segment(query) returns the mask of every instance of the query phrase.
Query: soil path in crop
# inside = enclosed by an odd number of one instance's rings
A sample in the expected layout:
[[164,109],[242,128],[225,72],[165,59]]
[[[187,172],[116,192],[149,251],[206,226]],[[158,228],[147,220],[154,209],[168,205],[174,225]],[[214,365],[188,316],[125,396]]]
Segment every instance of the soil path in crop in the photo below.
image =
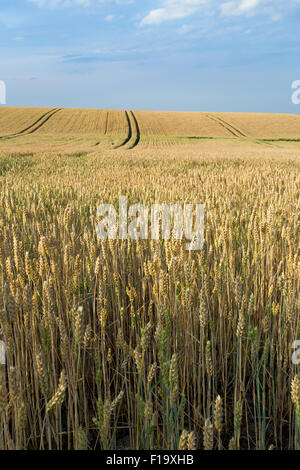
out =
[[220,118],[221,117],[214,116],[210,114],[207,114],[207,117],[212,120],[216,122],[222,126],[223,127],[227,129],[230,133],[236,137],[246,137],[246,135],[226,121]]
[[136,117],[133,111],[125,111],[126,118],[128,126],[128,133],[126,139],[120,144],[113,148],[116,149],[123,148],[129,150],[130,150],[134,148],[139,144],[140,140],[140,130],[138,122]]
[[114,147],[114,149],[118,149],[125,146],[131,139],[132,137],[132,128],[130,119],[129,114],[126,110],[125,112],[126,120],[127,120],[128,130],[127,136],[125,140],[118,145]]
[[134,129],[133,132],[134,139],[129,148],[129,149],[133,149],[134,148],[139,144],[140,140],[140,130],[138,122],[135,115],[133,111],[130,111],[132,123],[132,129]]

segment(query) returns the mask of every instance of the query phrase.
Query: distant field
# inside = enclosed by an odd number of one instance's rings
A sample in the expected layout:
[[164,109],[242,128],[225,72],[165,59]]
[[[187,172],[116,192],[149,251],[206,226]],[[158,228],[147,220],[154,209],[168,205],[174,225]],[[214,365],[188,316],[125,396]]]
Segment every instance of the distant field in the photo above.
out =
[[84,134],[100,135],[122,134],[127,132],[127,123],[125,113],[122,111],[95,110],[63,109],[36,132],[39,134],[49,134],[53,135],[60,134]]
[[136,111],[135,114],[139,123],[142,136],[175,136],[186,137],[191,136],[214,137],[230,137],[231,135],[229,131],[215,120],[213,114],[200,113],[178,112],[162,112]]
[[300,115],[278,114],[269,114],[247,113],[219,113],[215,115],[217,118],[230,126],[236,134],[244,134],[245,136],[269,139],[278,139],[282,138],[291,139],[300,139]]
[[126,146],[129,148],[133,148],[140,144],[148,146],[169,145],[182,141],[202,139],[230,139],[271,141],[300,141],[300,116],[294,115],[235,113],[176,112],[102,110],[46,108],[7,108],[0,108],[0,138],[11,138],[32,135],[40,137],[41,141],[47,136],[60,139],[64,137],[69,140],[73,137],[83,138],[92,136],[97,141],[105,143],[112,141],[116,147]]

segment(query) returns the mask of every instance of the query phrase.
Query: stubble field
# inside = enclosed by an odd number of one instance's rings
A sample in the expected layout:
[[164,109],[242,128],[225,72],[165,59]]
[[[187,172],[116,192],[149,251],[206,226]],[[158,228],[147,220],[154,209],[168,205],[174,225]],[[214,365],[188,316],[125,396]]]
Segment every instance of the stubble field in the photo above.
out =
[[[279,449],[300,449],[300,366],[292,361],[292,343],[300,338],[299,318],[300,314],[300,197],[300,117],[292,115],[259,115],[224,113],[176,113],[137,111],[0,108],[0,338],[6,346],[6,365],[0,365],[0,449]],[[99,240],[96,233],[96,208],[103,202],[117,206],[120,195],[127,196],[130,204],[177,203],[205,204],[205,243],[202,251],[186,252],[184,240]]]

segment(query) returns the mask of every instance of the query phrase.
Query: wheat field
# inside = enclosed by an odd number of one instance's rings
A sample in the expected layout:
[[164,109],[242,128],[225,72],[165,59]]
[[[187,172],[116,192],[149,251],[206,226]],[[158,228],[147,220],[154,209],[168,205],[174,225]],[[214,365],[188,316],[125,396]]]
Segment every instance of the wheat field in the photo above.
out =
[[[129,111],[0,108],[0,339],[6,345],[6,364],[0,365],[0,449],[68,450],[165,449],[233,450],[300,449],[300,368],[292,360],[292,343],[300,338],[300,177],[300,118],[292,115],[259,115],[224,113],[181,113]],[[186,252],[184,240],[100,240],[96,235],[97,206],[103,202],[116,206],[120,195],[127,196],[130,203],[205,203],[205,242],[202,251]]]

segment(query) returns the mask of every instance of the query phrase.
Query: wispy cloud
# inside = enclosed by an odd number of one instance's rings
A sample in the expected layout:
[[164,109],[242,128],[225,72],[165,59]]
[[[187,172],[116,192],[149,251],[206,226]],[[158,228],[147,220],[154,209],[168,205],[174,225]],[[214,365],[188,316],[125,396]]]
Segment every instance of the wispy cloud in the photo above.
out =
[[189,16],[202,7],[210,2],[210,0],[164,0],[162,7],[157,9],[151,10],[147,16],[142,20],[141,24],[143,25],[158,24],[167,21],[177,19],[181,19]]
[[278,9],[280,7],[284,4],[290,4],[287,0],[284,3],[280,0],[274,6],[274,2],[269,0],[234,0],[223,3],[220,7],[221,14],[225,16],[250,15],[261,13],[266,14],[273,16]]
[[34,3],[39,7],[60,8],[72,7],[79,6],[87,8],[93,6],[99,5],[100,6],[106,3],[114,3],[118,5],[134,3],[134,0],[27,0],[27,2]]
[[242,15],[247,16],[262,14],[275,20],[279,19],[284,10],[288,10],[299,4],[299,0],[270,0],[234,0],[226,1],[221,3],[216,0],[162,0],[162,4],[161,8],[151,10],[141,21],[141,26],[159,24],[167,21],[185,18],[193,15],[198,12],[203,14],[207,13],[211,14],[212,11],[221,16],[238,16]]
[[[300,0],[200,0],[160,0],[162,5],[158,8],[152,9],[144,16],[140,22],[142,26],[159,24],[169,21],[183,19],[198,14],[210,16],[213,14],[223,17],[248,16],[263,15],[277,21],[287,11],[300,4]],[[53,9],[58,8],[62,8],[81,7],[86,9],[91,8],[100,8],[106,5],[121,5],[136,4],[138,9],[140,5],[134,0],[27,0],[25,1],[36,5],[41,8],[44,7]],[[109,21],[113,19],[113,15],[107,15],[104,20]]]
[[231,15],[247,13],[247,12],[252,11],[257,7],[261,5],[261,0],[244,0],[240,1],[230,1],[222,4],[221,7],[221,12],[226,15],[227,14]]

